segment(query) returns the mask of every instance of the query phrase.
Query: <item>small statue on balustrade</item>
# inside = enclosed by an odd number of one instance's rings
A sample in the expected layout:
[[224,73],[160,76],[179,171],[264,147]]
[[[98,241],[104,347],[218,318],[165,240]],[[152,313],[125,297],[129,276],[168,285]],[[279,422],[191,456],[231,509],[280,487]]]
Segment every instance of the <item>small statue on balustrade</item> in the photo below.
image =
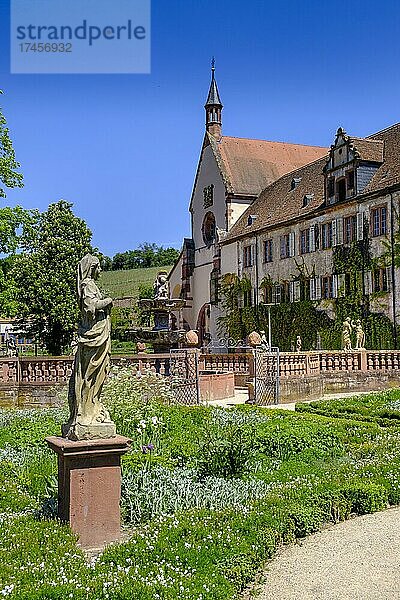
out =
[[110,438],[116,435],[115,425],[112,421],[108,412],[100,400],[100,395],[110,367],[111,341],[111,322],[110,315],[112,304],[112,299],[103,297],[95,282],[101,271],[99,258],[88,254],[79,262],[77,277],[77,292],[80,316],[73,371],[70,379],[68,397],[70,412],[69,420],[62,428],[63,436],[72,440]]
[[299,354],[302,350],[302,340],[300,335],[297,335],[296,340],[296,350]]
[[345,351],[350,352],[353,350],[352,347],[351,337],[353,326],[352,328],[352,323],[350,317],[346,317],[346,318],[343,323],[342,330],[342,349]]
[[362,323],[360,319],[359,320],[358,318],[356,322],[352,321],[352,326],[355,330],[356,334],[356,342],[355,349],[358,350],[365,350],[365,333],[363,329]]
[[261,342],[260,344],[263,350],[265,351],[269,351],[270,349],[269,345],[269,341],[268,341],[264,330],[260,331]]

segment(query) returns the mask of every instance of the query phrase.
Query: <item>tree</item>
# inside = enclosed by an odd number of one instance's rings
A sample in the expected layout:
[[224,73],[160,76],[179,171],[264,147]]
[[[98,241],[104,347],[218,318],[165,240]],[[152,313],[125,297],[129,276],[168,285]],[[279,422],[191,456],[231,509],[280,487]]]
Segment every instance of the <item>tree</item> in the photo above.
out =
[[[0,197],[6,197],[6,193],[5,188],[23,187],[23,176],[16,171],[20,166],[15,157],[15,153],[9,134],[9,130],[6,126],[6,120],[0,109],[0,184]],[[0,94],[4,94],[3,93],[0,89]]]
[[20,242],[23,252],[15,257],[12,274],[15,281],[20,323],[26,333],[42,342],[50,354],[59,355],[71,343],[77,323],[76,276],[77,264],[86,253],[93,252],[91,244],[92,234],[84,221],[74,215],[71,209],[72,204],[62,200],[50,205],[46,212],[32,211],[30,219],[25,223]]
[[179,251],[171,247],[166,248],[160,247],[153,243],[151,244],[146,242],[142,244],[135,250],[126,251],[122,253],[117,253],[112,260],[112,270],[121,270],[137,268],[144,268],[160,266],[168,266],[174,264],[179,256]]

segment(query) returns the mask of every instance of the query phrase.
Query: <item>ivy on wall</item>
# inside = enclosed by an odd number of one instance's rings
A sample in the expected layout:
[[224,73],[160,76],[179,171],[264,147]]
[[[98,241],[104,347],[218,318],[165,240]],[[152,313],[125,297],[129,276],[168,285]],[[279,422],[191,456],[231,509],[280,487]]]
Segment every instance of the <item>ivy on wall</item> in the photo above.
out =
[[[366,347],[373,349],[386,349],[393,348],[393,325],[389,318],[382,313],[370,312],[370,297],[366,294],[364,274],[382,264],[382,258],[372,258],[367,232],[363,241],[352,242],[349,246],[338,246],[333,251],[333,273],[346,275],[345,289],[339,290],[339,298],[318,301],[302,300],[298,302],[283,302],[270,307],[271,315],[272,343],[284,351],[294,350],[296,337],[300,335],[302,339],[302,349],[307,350],[321,348],[334,350],[341,348],[342,326],[344,319],[348,317],[355,321],[361,318],[366,336]],[[221,281],[221,298],[225,315],[219,318],[220,332],[241,340],[254,330],[268,330],[268,308],[262,305],[256,306],[245,306],[244,299],[251,289],[251,282],[247,276],[241,278],[233,274],[226,274]],[[304,282],[311,276],[300,263],[297,267],[297,273],[292,276],[293,280]],[[275,284],[268,275],[260,284],[261,289]],[[371,298],[377,298],[374,293]]]

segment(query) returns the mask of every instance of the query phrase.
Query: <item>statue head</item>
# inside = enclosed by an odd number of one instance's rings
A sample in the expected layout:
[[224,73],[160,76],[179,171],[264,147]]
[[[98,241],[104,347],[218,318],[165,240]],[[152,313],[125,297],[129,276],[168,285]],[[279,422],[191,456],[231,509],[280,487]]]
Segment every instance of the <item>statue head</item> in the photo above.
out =
[[82,282],[86,279],[97,279],[100,274],[101,270],[99,258],[95,256],[90,254],[86,254],[81,260],[78,265],[77,284],[78,297],[81,297],[81,286]]
[[167,279],[168,275],[166,271],[160,271],[157,276],[158,282],[162,285],[164,285],[167,281]]

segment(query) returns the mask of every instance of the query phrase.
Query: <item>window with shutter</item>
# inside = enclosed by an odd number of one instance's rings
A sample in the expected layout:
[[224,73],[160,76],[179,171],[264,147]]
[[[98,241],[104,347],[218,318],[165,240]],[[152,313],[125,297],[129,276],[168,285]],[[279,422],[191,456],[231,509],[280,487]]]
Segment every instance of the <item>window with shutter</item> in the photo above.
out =
[[357,217],[354,215],[352,215],[344,218],[344,243],[349,244],[356,240],[357,236]]
[[315,281],[316,291],[316,300],[320,300],[321,298],[321,279],[320,277],[316,277]]
[[372,293],[372,272],[370,271],[364,273],[364,284],[365,294],[368,295]]
[[341,218],[337,218],[336,220],[337,240],[337,245],[339,245],[343,244],[343,219]]
[[295,281],[294,284],[294,301],[296,302],[300,301],[301,298],[301,294],[300,281]]
[[332,277],[332,296],[333,298],[337,298],[338,296],[338,277],[335,273]]
[[292,281],[290,282],[289,283],[289,300],[291,303],[294,302],[294,283],[296,283]]
[[289,256],[291,257],[295,256],[295,233],[293,232],[292,231],[289,235]]
[[359,241],[363,240],[363,235],[364,221],[363,214],[362,212],[358,212],[356,217],[357,219],[357,241]]
[[333,220],[332,223],[332,246],[334,247],[338,245],[337,236],[337,220]]
[[316,282],[315,278],[311,278],[310,281],[310,300],[316,300]]
[[314,252],[316,248],[316,231],[317,225],[313,225],[310,229],[310,242],[309,244],[310,248],[310,252]]

